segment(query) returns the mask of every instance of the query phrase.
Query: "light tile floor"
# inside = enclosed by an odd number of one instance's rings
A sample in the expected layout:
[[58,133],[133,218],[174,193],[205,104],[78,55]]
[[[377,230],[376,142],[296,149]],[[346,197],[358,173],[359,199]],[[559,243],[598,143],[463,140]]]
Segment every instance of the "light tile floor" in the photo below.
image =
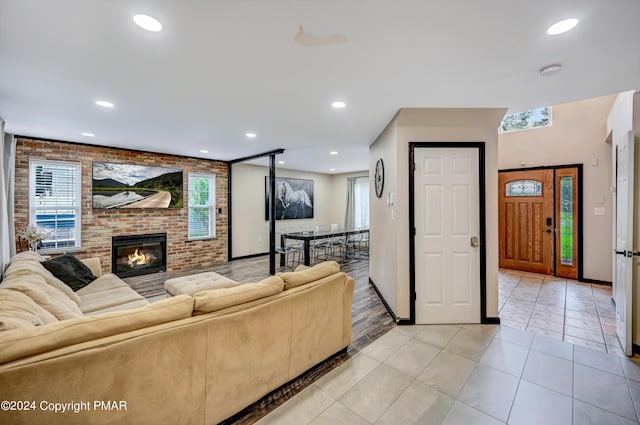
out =
[[560,340],[621,356],[624,354],[615,335],[615,314],[611,302],[612,286],[582,283],[572,280],[511,270],[501,269],[499,273],[499,314],[502,325],[543,335]]
[[[444,425],[549,424],[575,425],[637,424],[640,407],[640,361],[565,342],[537,333],[496,325],[418,325],[396,327],[259,421],[259,424],[297,425],[436,424]],[[569,283],[565,283],[565,292],[574,286]]]

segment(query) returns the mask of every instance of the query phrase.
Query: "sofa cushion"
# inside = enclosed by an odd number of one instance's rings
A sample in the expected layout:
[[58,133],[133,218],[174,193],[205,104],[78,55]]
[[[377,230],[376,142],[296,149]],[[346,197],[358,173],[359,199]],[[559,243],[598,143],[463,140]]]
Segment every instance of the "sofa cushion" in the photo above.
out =
[[326,261],[302,270],[297,269],[293,272],[278,273],[277,276],[281,277],[284,282],[284,291],[325,277],[340,272],[340,267],[338,263],[334,261]]
[[14,273],[6,277],[0,286],[0,288],[11,289],[22,292],[27,295],[40,306],[60,320],[82,317],[82,313],[75,301],[71,299],[62,291],[53,286],[48,284],[43,276],[36,274],[24,274]]
[[96,279],[86,286],[78,290],[75,294],[81,298],[86,295],[100,292],[104,292],[113,290],[117,288],[124,287],[130,288],[128,284],[126,283],[116,275],[111,273],[109,273],[101,276]]
[[96,277],[87,266],[73,255],[66,253],[66,254],[40,263],[55,276],[70,287],[74,291],[76,291],[87,285],[91,282],[96,279]]
[[77,291],[76,294],[81,297],[80,308],[84,314],[95,314],[107,311],[113,311],[142,306],[148,304],[144,297],[139,294],[135,291],[126,283],[114,274],[108,273],[96,279],[88,285]]
[[21,292],[10,289],[0,289],[0,306],[2,306],[0,310],[0,332],[11,329],[26,328],[53,323],[58,321],[53,315],[41,307],[27,295]]
[[92,257],[88,258],[84,258],[80,260],[84,265],[88,267],[91,272],[95,277],[99,277],[102,276],[102,268],[100,258],[96,257]]
[[35,275],[42,277],[46,283],[61,291],[77,304],[79,305],[80,299],[68,285],[58,279],[39,262],[35,261],[30,261],[22,260],[17,262],[11,262],[5,273],[6,278],[12,278]]
[[121,304],[115,305],[108,307],[101,308],[101,309],[88,312],[83,312],[85,316],[92,316],[101,314],[109,312],[113,312],[133,309],[146,306],[151,303],[147,300],[143,298],[138,300],[125,302]]
[[84,313],[88,313],[106,309],[136,301],[144,301],[146,299],[128,286],[125,287],[118,287],[108,291],[104,291],[89,293],[81,296],[80,310]]
[[279,276],[272,276],[257,283],[243,284],[234,287],[209,290],[199,292],[194,295],[195,303],[194,313],[199,314],[208,313],[273,295],[283,292],[284,282]]
[[193,297],[182,295],[152,303],[145,307],[130,310],[120,311],[62,321],[43,326],[28,329],[10,330],[3,333],[0,342],[0,364],[13,360],[53,350],[59,348],[135,330],[180,319],[191,317],[193,309]]

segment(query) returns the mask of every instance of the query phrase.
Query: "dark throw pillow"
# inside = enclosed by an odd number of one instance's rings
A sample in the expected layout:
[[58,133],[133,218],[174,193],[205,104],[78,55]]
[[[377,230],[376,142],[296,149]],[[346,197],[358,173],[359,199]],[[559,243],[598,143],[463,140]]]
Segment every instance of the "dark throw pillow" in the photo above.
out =
[[96,279],[89,268],[72,254],[66,254],[40,263],[57,278],[72,288],[73,291],[77,291]]

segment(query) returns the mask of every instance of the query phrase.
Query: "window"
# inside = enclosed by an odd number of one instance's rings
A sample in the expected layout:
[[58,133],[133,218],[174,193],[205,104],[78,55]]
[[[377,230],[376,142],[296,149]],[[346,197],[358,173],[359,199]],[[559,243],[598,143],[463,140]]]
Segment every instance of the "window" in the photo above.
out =
[[500,126],[500,130],[502,133],[525,130],[549,126],[551,125],[551,107],[541,107],[522,112],[505,115]]
[[354,195],[355,199],[354,220],[354,228],[364,228],[369,227],[369,181],[368,177],[357,177],[355,181]]
[[506,185],[506,197],[523,196],[542,196],[542,182],[534,180],[515,180],[517,181],[508,182]]
[[562,265],[574,266],[573,261],[574,256],[573,247],[573,176],[564,176],[560,178],[560,198],[561,202],[560,209],[560,236],[561,254],[560,259]]
[[65,251],[71,248],[80,248],[81,244],[80,232],[81,226],[81,164],[76,163],[36,160],[30,161],[29,193],[30,223],[47,229],[52,232],[51,236],[41,242],[41,249],[50,252]]
[[208,238],[215,237],[215,175],[190,173],[188,179],[188,238],[193,239]]

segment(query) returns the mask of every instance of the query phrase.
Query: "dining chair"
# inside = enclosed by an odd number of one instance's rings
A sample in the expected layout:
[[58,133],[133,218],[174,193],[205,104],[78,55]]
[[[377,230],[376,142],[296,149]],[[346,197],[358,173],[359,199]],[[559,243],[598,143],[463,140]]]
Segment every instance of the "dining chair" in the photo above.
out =
[[[284,245],[275,250],[280,254],[285,256],[285,268],[289,268],[294,271],[298,265],[303,263],[303,242],[295,239],[289,239],[285,237],[284,240]],[[297,228],[283,228],[279,233],[281,236],[298,231]]]
[[[331,237],[326,237],[328,238],[316,239],[311,241],[310,249],[312,253],[312,258],[314,263],[329,260],[331,257],[332,248],[331,243]],[[320,225],[315,227],[314,234],[321,234],[330,230],[329,226]]]

